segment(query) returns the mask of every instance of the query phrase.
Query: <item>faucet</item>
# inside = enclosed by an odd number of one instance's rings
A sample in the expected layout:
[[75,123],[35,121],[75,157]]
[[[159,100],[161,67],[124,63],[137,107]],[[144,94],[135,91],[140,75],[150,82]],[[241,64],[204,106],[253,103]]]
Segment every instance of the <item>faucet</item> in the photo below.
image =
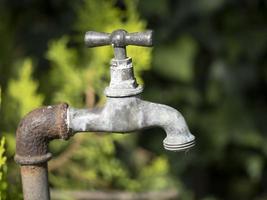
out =
[[106,103],[103,108],[83,109],[73,108],[64,103],[58,105],[42,107],[31,112],[22,119],[17,129],[16,136],[16,150],[15,161],[21,165],[21,171],[24,199],[29,200],[39,199],[44,200],[50,199],[47,170],[47,163],[52,156],[48,149],[48,143],[54,139],[67,139],[79,132],[108,132],[125,133],[153,127],[160,127],[164,129],[167,136],[163,141],[163,145],[166,150],[175,151],[179,151],[186,150],[194,146],[195,137],[191,134],[185,121],[182,115],[175,109],[166,105],[149,102],[141,99],[141,94],[144,88],[136,82],[133,69],[132,58],[127,57],[126,48],[127,45],[145,46],[148,47],[152,46],[152,40],[153,32],[149,31],[134,33],[129,33],[124,30],[119,29],[110,34],[108,33],[89,31],[85,34],[85,43],[87,47],[95,47],[107,45],[111,45],[114,49],[114,57],[110,63],[110,83],[104,92],[106,96]]

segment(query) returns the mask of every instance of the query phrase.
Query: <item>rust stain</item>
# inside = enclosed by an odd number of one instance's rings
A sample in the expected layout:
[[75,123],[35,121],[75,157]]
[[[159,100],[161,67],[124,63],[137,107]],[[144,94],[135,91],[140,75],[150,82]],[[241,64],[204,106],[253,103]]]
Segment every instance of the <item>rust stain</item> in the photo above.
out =
[[48,144],[51,140],[56,139],[68,139],[70,135],[68,130],[67,119],[67,114],[68,104],[62,102],[62,104],[51,106],[42,107],[34,110],[25,116],[21,121],[17,130],[16,135],[16,154],[15,159],[17,163],[22,164],[36,164],[40,163],[45,162],[51,157],[48,151]]

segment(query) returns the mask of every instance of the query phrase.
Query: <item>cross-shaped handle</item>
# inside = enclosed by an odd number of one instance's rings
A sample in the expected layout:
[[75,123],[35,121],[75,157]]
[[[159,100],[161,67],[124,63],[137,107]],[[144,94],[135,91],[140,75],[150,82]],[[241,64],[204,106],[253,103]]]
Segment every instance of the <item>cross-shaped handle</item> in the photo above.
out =
[[142,46],[151,47],[153,44],[152,35],[153,37],[153,31],[149,30],[144,32],[128,33],[127,31],[119,29],[111,33],[107,33],[91,31],[86,32],[85,37],[85,43],[87,47],[95,47],[108,45],[112,45],[114,49],[115,60],[116,59],[124,59],[127,57],[126,52],[126,46],[129,45]]

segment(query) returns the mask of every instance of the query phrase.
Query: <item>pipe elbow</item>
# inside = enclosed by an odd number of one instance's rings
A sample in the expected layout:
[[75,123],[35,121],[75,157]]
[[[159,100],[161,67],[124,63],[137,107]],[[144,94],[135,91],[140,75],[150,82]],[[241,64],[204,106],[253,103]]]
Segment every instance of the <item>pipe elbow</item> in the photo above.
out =
[[65,102],[57,105],[51,106],[42,107],[34,110],[27,114],[20,122],[16,132],[16,150],[15,161],[18,163],[23,165],[36,164],[48,161],[52,155],[48,151],[48,144],[51,140],[56,139],[68,139],[70,136],[69,132],[67,114],[68,110],[68,106]]

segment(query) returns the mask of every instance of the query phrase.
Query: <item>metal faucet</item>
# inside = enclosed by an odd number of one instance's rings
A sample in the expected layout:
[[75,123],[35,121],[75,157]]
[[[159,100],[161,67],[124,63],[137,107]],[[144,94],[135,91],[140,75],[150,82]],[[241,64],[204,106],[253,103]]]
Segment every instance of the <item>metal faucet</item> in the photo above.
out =
[[143,91],[143,87],[137,84],[133,70],[132,59],[126,55],[126,45],[148,46],[146,47],[152,46],[152,31],[148,31],[140,33],[128,33],[124,30],[117,30],[110,34],[90,31],[85,34],[85,42],[88,47],[94,47],[106,45],[112,45],[114,49],[114,57],[111,61],[110,66],[110,71],[111,79],[110,84],[105,90],[105,94],[107,97],[106,105],[101,109],[95,110],[69,108],[69,128],[74,132],[90,131],[113,132],[130,132],[146,128],[155,127],[161,127],[166,131],[167,135],[163,142],[165,149],[173,151],[186,150],[194,145],[194,136],[191,134],[183,117],[178,111],[168,106],[141,100],[140,95]]
[[164,148],[171,151],[179,151],[188,149],[194,145],[195,137],[191,134],[183,117],[178,111],[171,107],[142,100],[140,96],[143,90],[142,86],[138,85],[134,76],[132,61],[131,57],[127,57],[126,50],[127,45],[145,46],[149,47],[152,46],[152,31],[148,31],[139,33],[128,33],[124,30],[116,30],[110,34],[90,31],[85,34],[85,42],[88,47],[94,47],[108,45],[112,45],[114,49],[114,57],[111,61],[110,66],[110,84],[105,90],[105,94],[107,98],[106,105],[102,108],[86,109],[78,109],[70,107],[65,103],[53,106],[42,107],[31,112],[22,119],[16,133],[16,152],[15,159],[17,163],[21,165],[21,171],[23,187],[24,199],[29,200],[39,199],[44,200],[50,199],[48,183],[47,168],[47,162],[52,156],[48,150],[48,143],[54,139],[67,139],[78,132],[115,132],[120,133],[131,132],[152,127],[160,127],[164,129],[167,135],[163,142]]

